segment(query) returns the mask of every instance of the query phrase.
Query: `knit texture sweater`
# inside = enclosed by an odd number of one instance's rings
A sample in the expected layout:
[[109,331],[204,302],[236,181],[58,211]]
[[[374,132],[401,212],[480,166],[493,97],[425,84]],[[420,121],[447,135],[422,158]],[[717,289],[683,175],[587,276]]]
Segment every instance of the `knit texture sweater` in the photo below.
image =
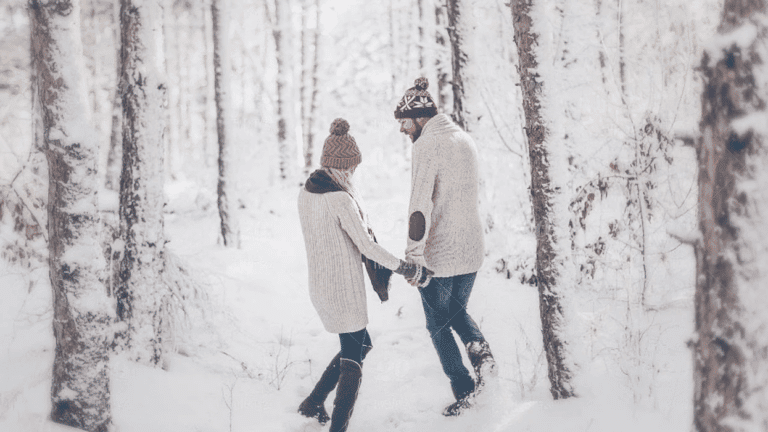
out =
[[298,207],[307,256],[309,275],[309,290],[310,298],[326,330],[332,333],[347,333],[361,330],[368,325],[367,305],[361,254],[392,271],[398,268],[401,261],[372,240],[360,215],[360,211],[352,198],[347,192],[311,193],[302,188],[298,198]]
[[[410,222],[406,259],[423,265],[435,272],[434,277],[448,277],[477,272],[481,266],[484,258],[484,241],[478,206],[478,170],[476,145],[470,136],[453,123],[447,115],[439,114],[428,121],[413,146],[411,196],[409,208]],[[424,228],[414,227],[414,220],[421,220],[417,212],[423,215]],[[424,236],[418,236],[423,229]]]

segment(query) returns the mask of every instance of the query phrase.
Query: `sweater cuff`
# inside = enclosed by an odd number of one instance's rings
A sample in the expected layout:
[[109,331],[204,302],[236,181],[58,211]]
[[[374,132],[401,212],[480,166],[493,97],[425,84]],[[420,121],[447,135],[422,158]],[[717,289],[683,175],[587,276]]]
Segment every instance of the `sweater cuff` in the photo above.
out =
[[423,266],[421,267],[427,267],[427,265],[425,259],[423,255],[406,255],[405,261],[413,263]]

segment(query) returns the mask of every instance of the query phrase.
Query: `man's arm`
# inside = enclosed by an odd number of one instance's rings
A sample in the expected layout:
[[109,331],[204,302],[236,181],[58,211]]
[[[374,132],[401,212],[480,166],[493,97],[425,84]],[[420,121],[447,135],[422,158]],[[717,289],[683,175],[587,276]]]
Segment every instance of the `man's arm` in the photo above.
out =
[[426,262],[424,256],[426,242],[431,225],[431,219],[433,208],[432,196],[437,178],[438,161],[437,156],[437,148],[432,141],[420,142],[413,147],[411,197],[409,207],[408,239],[406,251],[406,260],[426,267]]

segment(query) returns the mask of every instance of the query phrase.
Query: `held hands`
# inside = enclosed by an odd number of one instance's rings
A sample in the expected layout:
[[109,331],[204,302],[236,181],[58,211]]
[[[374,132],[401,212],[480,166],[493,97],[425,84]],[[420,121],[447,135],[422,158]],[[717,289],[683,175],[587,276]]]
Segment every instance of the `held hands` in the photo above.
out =
[[400,265],[395,272],[404,276],[407,282],[413,286],[422,288],[427,286],[429,284],[434,273],[425,267],[415,263],[408,262],[401,260]]

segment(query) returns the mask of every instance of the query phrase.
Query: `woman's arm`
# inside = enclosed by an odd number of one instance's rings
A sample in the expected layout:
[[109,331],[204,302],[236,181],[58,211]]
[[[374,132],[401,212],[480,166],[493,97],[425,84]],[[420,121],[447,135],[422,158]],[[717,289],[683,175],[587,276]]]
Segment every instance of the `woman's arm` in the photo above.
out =
[[397,269],[400,265],[401,260],[397,258],[375,242],[369,237],[367,229],[362,219],[359,211],[351,196],[345,192],[339,193],[335,193],[326,194],[335,210],[342,228],[347,234],[363,255],[381,265],[393,271]]

